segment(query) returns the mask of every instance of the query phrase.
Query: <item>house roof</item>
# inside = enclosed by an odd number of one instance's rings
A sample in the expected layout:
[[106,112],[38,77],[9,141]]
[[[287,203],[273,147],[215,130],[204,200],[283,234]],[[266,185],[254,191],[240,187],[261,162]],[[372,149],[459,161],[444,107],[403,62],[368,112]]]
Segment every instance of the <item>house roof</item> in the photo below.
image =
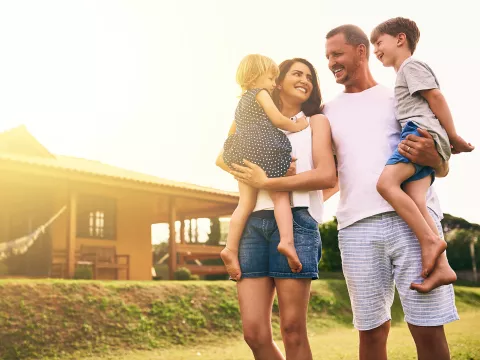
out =
[[[59,170],[75,173],[113,178],[119,180],[130,181],[152,185],[182,189],[197,192],[201,192],[238,198],[238,193],[225,191],[193,184],[175,181],[133,171],[110,165],[97,161],[67,156],[52,154],[37,141],[28,131],[24,126],[21,126],[2,133],[0,133],[0,161],[11,162],[15,163]],[[15,142],[20,139],[29,145],[20,147]],[[28,147],[29,151],[14,151],[17,149],[23,149]]]

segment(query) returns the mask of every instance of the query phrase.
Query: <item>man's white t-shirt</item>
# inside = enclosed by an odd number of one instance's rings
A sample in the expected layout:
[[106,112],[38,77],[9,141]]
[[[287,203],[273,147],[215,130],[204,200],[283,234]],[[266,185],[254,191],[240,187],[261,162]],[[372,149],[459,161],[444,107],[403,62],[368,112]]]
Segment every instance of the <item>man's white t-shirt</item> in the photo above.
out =
[[[338,171],[340,194],[340,200],[337,211],[338,229],[344,228],[358,221],[377,214],[394,211],[390,204],[377,192],[376,185],[380,175],[384,168],[387,161],[399,143],[401,127],[395,117],[394,110],[394,95],[392,90],[381,85],[377,85],[358,93],[342,93],[325,105],[324,112],[330,122],[335,153],[338,161]],[[427,195],[427,206],[441,218],[442,214],[437,196],[431,186]]]

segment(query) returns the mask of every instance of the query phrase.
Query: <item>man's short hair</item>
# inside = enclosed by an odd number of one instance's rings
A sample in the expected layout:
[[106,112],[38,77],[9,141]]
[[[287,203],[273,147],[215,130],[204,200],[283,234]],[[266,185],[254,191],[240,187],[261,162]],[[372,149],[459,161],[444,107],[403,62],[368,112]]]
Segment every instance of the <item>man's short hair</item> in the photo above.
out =
[[381,35],[386,34],[396,37],[399,33],[404,33],[407,39],[408,46],[412,54],[414,53],[415,49],[420,37],[420,32],[415,22],[409,19],[401,17],[397,17],[388,20],[382,23],[375,28],[372,32],[370,39],[373,45],[378,39]]
[[370,48],[370,44],[367,36],[363,30],[357,26],[350,24],[345,24],[347,25],[342,25],[335,28],[329,31],[326,36],[326,40],[338,34],[344,34],[346,41],[349,45],[356,46],[363,44],[366,48],[366,55],[367,59],[369,58]]

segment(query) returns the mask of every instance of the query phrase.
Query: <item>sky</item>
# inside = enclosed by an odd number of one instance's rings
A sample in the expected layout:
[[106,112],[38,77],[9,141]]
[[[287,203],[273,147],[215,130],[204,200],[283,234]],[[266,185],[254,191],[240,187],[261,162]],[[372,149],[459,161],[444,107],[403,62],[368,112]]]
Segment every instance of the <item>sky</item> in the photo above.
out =
[[[368,34],[378,23],[393,17],[402,16],[414,19],[422,32],[415,57],[428,63],[435,71],[453,115],[459,134],[476,146],[480,146],[480,129],[477,86],[480,82],[477,14],[468,0],[451,2],[407,0],[387,6],[385,1],[370,0],[356,1],[245,1],[239,2],[220,0],[132,1],[108,0],[12,1],[0,0],[0,131],[24,124],[33,135],[53,153],[87,158],[160,177],[228,190],[237,190],[236,182],[213,164],[223,144],[232,121],[240,90],[235,82],[235,72],[240,60],[249,53],[259,53],[271,57],[278,63],[288,58],[303,57],[313,63],[318,71],[323,98],[327,101],[343,90],[328,69],[325,54],[325,35],[331,28],[348,23],[358,24]],[[478,179],[480,172],[480,148],[472,153],[453,156],[450,162],[451,172],[446,178],[436,180],[435,185],[444,211],[480,224]],[[370,63],[374,78],[383,85],[393,87],[395,76],[394,69],[384,68],[372,55]],[[338,200],[338,194],[325,204],[327,221],[334,215]]]

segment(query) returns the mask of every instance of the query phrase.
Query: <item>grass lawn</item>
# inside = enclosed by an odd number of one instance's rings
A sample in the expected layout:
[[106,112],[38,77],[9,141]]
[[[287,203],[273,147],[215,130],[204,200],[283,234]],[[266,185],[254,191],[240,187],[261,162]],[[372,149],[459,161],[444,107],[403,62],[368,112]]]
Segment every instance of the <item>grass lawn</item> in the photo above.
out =
[[[238,359],[252,359],[252,355],[242,339],[240,315],[236,298],[236,288],[234,283],[228,281],[144,282],[114,282],[37,280],[0,280],[0,360],[27,359],[32,360],[47,359],[78,360],[121,359],[125,360]],[[324,279],[313,283],[309,305],[309,335],[315,359],[357,359],[358,335],[351,325],[352,314],[345,281],[340,279]],[[457,307],[463,320],[446,326],[454,359],[480,359],[480,287],[456,286],[455,290]],[[403,312],[397,295],[392,308],[392,332],[389,346],[391,359],[416,359],[413,342],[403,321]],[[279,309],[276,300],[273,307],[273,333],[279,336]]]
[[[174,347],[167,350],[162,350],[122,353],[116,353],[109,356],[83,358],[83,360],[103,360],[107,359],[128,360],[186,360],[197,359],[220,360],[252,360],[253,358],[249,349],[239,336],[229,337],[209,338],[207,344],[185,347]],[[339,326],[332,328],[325,328],[319,323],[310,326],[309,338],[311,343],[314,359],[330,360],[357,359],[358,343],[358,336],[356,331],[347,326]],[[461,313],[461,320],[447,325],[446,330],[451,352],[452,360],[469,360],[480,359],[480,312],[473,312]],[[389,339],[388,350],[390,360],[399,360],[416,359],[415,346],[406,325],[402,324],[392,327]],[[276,342],[281,346],[281,341]]]

